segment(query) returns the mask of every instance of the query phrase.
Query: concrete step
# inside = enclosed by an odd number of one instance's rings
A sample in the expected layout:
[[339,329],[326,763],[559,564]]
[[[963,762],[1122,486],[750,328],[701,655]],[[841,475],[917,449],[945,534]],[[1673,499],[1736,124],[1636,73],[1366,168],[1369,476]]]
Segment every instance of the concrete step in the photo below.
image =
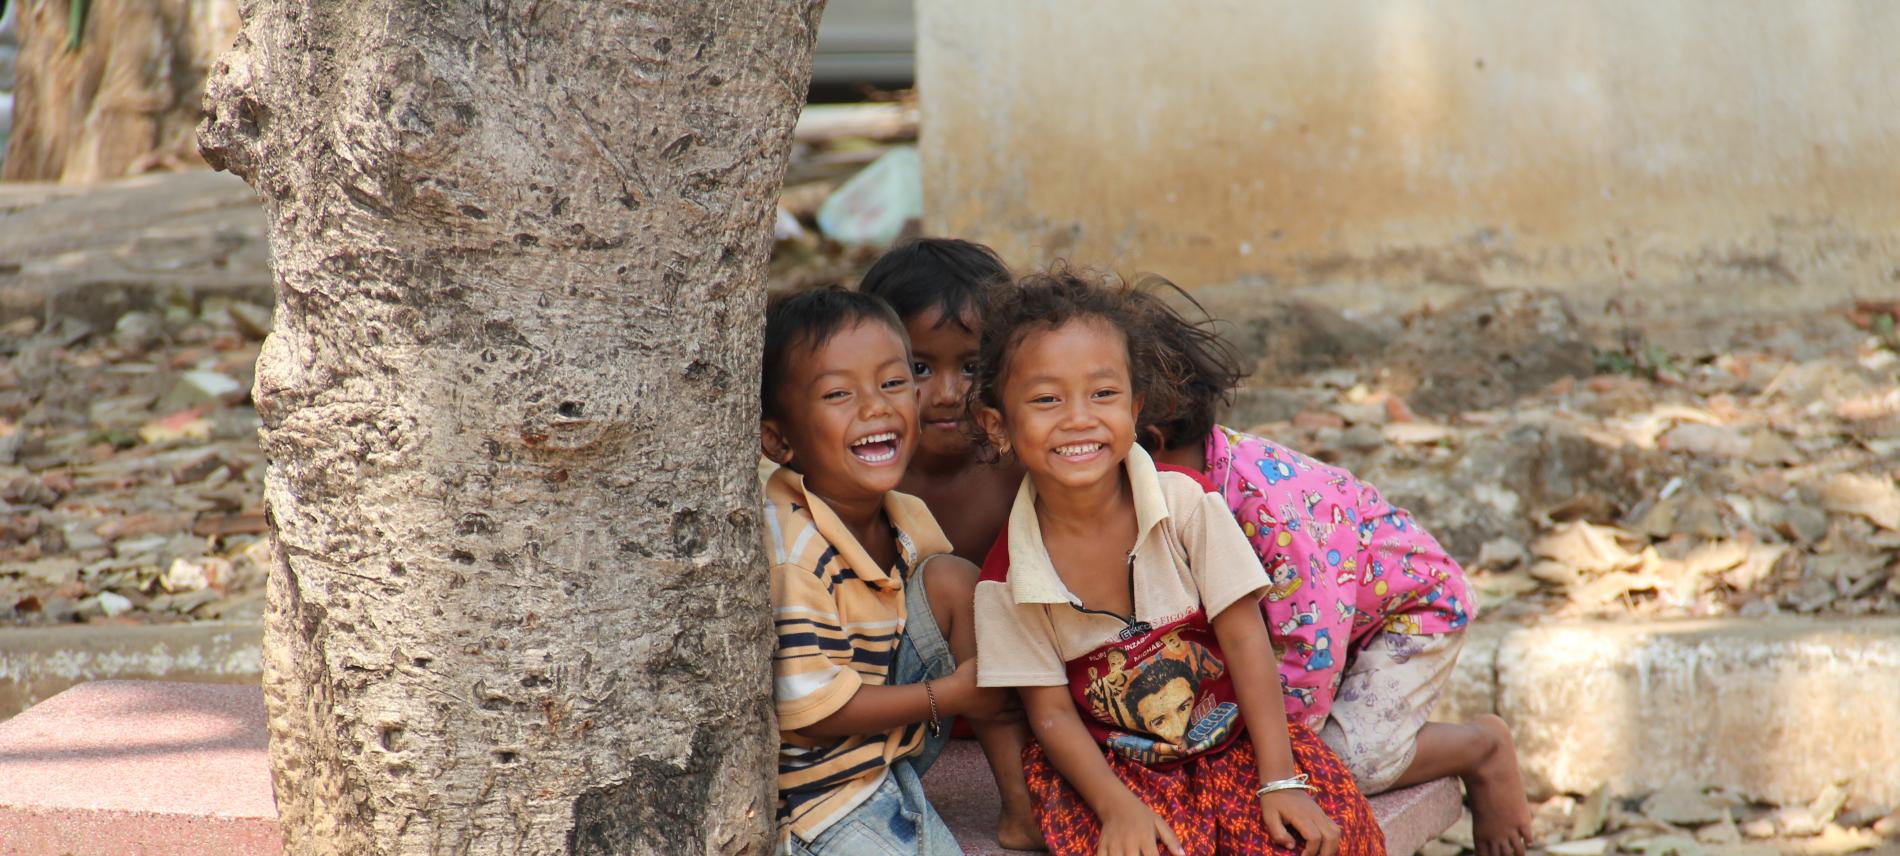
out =
[[0,628],[0,721],[82,682],[119,679],[201,681],[255,684],[260,680],[262,631],[258,622],[197,622],[187,624],[119,626],[81,624],[20,628]]
[[[1788,618],[1637,622],[1553,622],[1532,626],[1476,624],[1441,703],[1438,718],[1456,722],[1487,711],[1500,714],[1513,726],[1527,782],[1535,795],[1586,793],[1605,783],[1615,795],[1639,795],[1673,784],[1719,785],[1764,802],[1803,805],[1838,780],[1849,790],[1850,809],[1900,806],[1900,616],[1850,619]],[[80,681],[119,678],[257,681],[259,630],[254,623],[212,623],[99,629],[89,626],[0,630],[0,718]]]
[[[283,851],[268,768],[266,723],[261,690],[250,686],[178,682],[104,681],[76,686],[0,725],[0,856],[66,853],[142,853],[151,856],[267,856]],[[925,780],[931,797],[970,856],[1002,856],[993,839],[998,800],[986,763],[975,741],[957,740],[942,754]],[[1395,856],[1410,854],[1458,819],[1461,794],[1453,781],[1440,781],[1375,797],[1372,803]]]
[[1434,718],[1457,720],[1494,711],[1511,723],[1527,784],[1535,796],[1563,793],[1583,794],[1605,784],[1612,795],[1639,795],[1673,785],[1724,786],[1762,803],[1805,805],[1834,783],[1848,790],[1848,810],[1900,807],[1900,616],[1851,619],[1721,619],[1656,622],[1565,622],[1526,627],[1478,626],[1461,654],[1458,671]]

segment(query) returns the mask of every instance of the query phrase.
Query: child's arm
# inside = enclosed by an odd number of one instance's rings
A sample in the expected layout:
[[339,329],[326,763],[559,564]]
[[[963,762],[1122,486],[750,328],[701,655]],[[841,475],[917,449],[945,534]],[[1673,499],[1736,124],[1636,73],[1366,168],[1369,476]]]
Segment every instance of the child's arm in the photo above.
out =
[[[1277,665],[1257,599],[1241,597],[1213,618],[1212,624],[1225,656],[1241,713],[1255,751],[1261,783],[1293,778],[1297,773],[1288,736],[1285,706],[1278,679]],[[1338,849],[1340,831],[1303,790],[1292,789],[1272,792],[1260,797],[1266,828],[1277,845],[1293,846],[1289,826],[1304,840],[1303,856],[1332,856]]]
[[798,731],[801,735],[812,738],[830,738],[877,733],[931,719],[930,693],[936,694],[936,717],[946,725],[949,718],[961,715],[979,719],[994,719],[1009,702],[1009,693],[1007,689],[979,688],[976,683],[976,660],[972,658],[959,664],[953,675],[921,683],[892,686],[861,685],[845,704],[834,713]]
[[1052,766],[1070,783],[1099,817],[1103,828],[1097,854],[1153,853],[1157,841],[1171,854],[1181,856],[1184,852],[1172,829],[1121,782],[1080,720],[1067,686],[1035,686],[1019,688],[1032,730]]
[[922,684],[892,686],[868,685],[850,665],[833,660],[822,640],[842,638],[835,594],[825,580],[809,569],[793,562],[772,567],[770,592],[777,619],[777,648],[774,656],[775,700],[781,729],[817,739],[879,733],[930,718],[929,694],[935,691],[939,720],[958,715],[992,716],[1010,700],[1007,689],[977,689],[975,658],[962,662],[952,676],[931,680],[929,690]]
[[[1183,510],[1180,521],[1183,546],[1188,552],[1200,596],[1227,661],[1230,677],[1255,754],[1261,785],[1294,777],[1297,773],[1289,738],[1285,704],[1278,678],[1278,665],[1259,603],[1269,582],[1252,547],[1219,494],[1198,494]],[[1276,845],[1293,846],[1288,826],[1304,840],[1303,856],[1333,856],[1338,847],[1339,830],[1302,789],[1272,791],[1259,797],[1266,829]]]

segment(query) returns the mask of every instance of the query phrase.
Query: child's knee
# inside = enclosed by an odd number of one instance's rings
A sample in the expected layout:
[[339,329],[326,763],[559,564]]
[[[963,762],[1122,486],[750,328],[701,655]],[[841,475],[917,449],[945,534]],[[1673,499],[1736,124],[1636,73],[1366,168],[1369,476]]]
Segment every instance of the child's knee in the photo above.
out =
[[1475,732],[1471,740],[1476,748],[1477,760],[1483,760],[1510,749],[1508,722],[1496,714],[1485,713],[1467,722],[1466,726]]

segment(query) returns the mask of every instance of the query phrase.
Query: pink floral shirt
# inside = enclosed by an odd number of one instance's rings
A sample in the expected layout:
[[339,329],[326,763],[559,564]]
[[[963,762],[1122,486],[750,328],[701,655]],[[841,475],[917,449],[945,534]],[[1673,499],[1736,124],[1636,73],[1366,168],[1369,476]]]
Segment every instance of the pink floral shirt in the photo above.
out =
[[1289,718],[1317,730],[1325,721],[1351,653],[1377,631],[1430,636],[1463,630],[1474,612],[1462,569],[1408,512],[1385,501],[1377,490],[1342,468],[1327,465],[1266,439],[1217,426],[1206,439],[1206,479],[1224,499],[1255,549],[1272,582],[1262,604],[1276,648],[1283,652],[1280,670]]

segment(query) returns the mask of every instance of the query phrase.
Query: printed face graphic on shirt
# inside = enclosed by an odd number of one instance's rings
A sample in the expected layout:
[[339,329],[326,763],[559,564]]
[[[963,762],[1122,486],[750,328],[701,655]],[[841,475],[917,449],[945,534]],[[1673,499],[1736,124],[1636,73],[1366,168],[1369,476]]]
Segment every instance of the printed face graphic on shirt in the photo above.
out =
[[1239,732],[1239,707],[1233,700],[1226,669],[1204,618],[1196,613],[1162,622],[1162,628],[1119,640],[1069,664],[1072,694],[1092,735],[1108,750],[1142,764],[1167,764],[1222,746]]
[[1132,668],[1126,666],[1126,655],[1118,651],[1109,652],[1111,668],[1091,689],[1091,700],[1109,719],[1127,730],[1149,734],[1166,743],[1179,744],[1196,722],[1195,709],[1202,681],[1224,675],[1224,667],[1207,648],[1193,641],[1181,638],[1178,631],[1165,635],[1156,654]]
[[1171,679],[1158,690],[1136,700],[1136,713],[1145,731],[1171,744],[1180,744],[1192,722],[1192,710],[1195,699],[1195,685],[1187,676]]

